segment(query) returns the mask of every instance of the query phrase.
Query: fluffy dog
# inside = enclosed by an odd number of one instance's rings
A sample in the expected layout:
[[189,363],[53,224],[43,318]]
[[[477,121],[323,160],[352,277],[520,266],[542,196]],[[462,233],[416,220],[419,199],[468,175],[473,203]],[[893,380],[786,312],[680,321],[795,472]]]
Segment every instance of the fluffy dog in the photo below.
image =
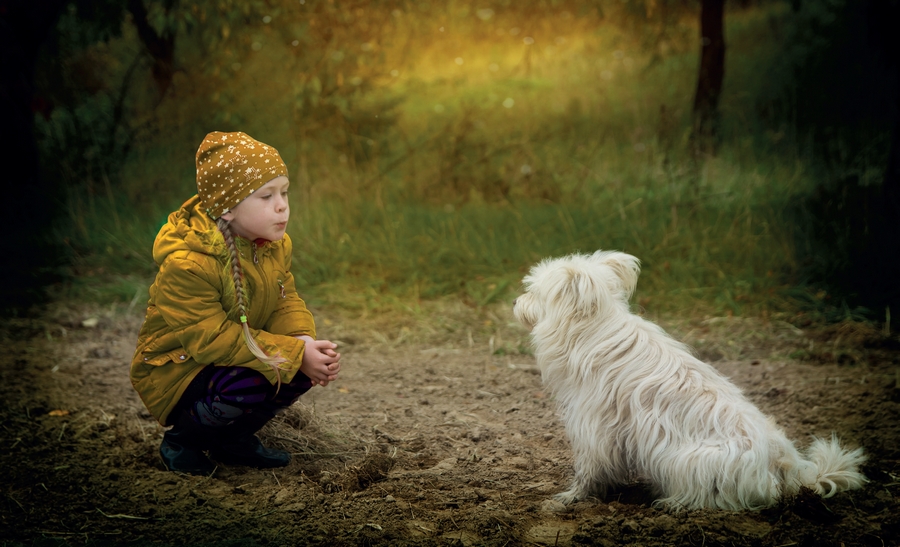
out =
[[744,397],[741,391],[713,367],[697,359],[685,345],[673,339],[658,326],[630,312],[628,302],[635,289],[640,269],[639,259],[621,252],[601,251],[545,260],[533,267],[524,279],[525,291],[514,303],[514,316],[530,330],[544,384],[556,399],[574,454],[575,478],[569,490],[554,497],[564,505],[594,494],[602,497],[610,486],[623,484],[633,477],[650,482],[658,498],[654,504],[672,510],[714,508],[733,510],[766,508],[806,487],[825,497],[864,485],[866,478],[857,470],[865,458],[861,449],[843,450],[834,434],[830,440],[815,439],[803,456],[777,425]]

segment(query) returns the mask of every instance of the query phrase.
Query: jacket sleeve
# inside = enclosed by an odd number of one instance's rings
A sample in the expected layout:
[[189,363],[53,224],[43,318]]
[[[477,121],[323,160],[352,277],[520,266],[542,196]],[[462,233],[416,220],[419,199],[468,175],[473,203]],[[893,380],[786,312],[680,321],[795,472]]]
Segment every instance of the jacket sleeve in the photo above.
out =
[[[214,363],[220,366],[248,366],[265,372],[269,367],[261,362],[251,353],[244,340],[241,325],[228,317],[221,303],[220,278],[213,273],[221,266],[217,263],[205,264],[195,261],[190,254],[183,256],[170,256],[161,267],[157,279],[156,305],[159,312],[171,330],[178,338],[185,350],[197,362],[207,364]],[[292,337],[251,329],[259,344],[269,353],[279,352],[289,361],[283,365],[286,369],[292,370],[300,367],[299,357],[304,346],[303,342]]]
[[285,278],[283,282],[284,298],[279,299],[278,304],[264,328],[269,332],[293,336],[308,335],[316,339],[316,330],[313,316],[296,290],[294,279],[291,269],[292,265],[292,243],[290,237],[285,234],[283,245],[284,256]]

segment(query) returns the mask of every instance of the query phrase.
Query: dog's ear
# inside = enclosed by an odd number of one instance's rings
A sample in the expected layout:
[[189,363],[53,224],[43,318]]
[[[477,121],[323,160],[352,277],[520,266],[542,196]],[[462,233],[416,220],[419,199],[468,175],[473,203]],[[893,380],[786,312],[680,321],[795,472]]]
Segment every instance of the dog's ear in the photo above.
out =
[[611,288],[614,292],[618,292],[622,294],[625,301],[629,300],[635,291],[640,270],[640,263],[639,259],[633,256],[622,252],[612,251],[597,251],[592,258],[596,261],[609,267],[615,274],[618,283]]
[[594,261],[592,255],[584,254],[573,254],[562,258],[546,259],[535,266],[523,280],[526,292],[516,304],[514,310],[524,323],[535,324],[546,320],[552,323],[557,323],[573,316],[588,317],[596,315],[599,311],[615,304],[614,290],[611,286],[610,279],[617,276],[611,274],[609,267]]
[[566,264],[565,271],[566,281],[556,297],[565,303],[563,309],[567,308],[582,316],[592,316],[605,306],[609,298],[609,289],[605,285],[595,268],[591,267],[590,263],[574,263]]

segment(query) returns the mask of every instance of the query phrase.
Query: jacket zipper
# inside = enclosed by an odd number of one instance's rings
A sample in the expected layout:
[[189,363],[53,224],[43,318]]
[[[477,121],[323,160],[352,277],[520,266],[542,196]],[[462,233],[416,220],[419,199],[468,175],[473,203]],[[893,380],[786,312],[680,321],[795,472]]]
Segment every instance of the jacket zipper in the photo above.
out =
[[[257,270],[261,280],[261,291],[265,298],[265,309],[270,308],[269,298],[271,293],[268,289],[270,282],[268,278],[267,273],[263,267],[258,267]],[[255,242],[251,242],[251,248],[252,246],[254,264],[259,265],[259,260],[257,252],[258,247]],[[280,294],[283,299],[285,292],[282,281],[279,278],[277,281],[281,289]]]

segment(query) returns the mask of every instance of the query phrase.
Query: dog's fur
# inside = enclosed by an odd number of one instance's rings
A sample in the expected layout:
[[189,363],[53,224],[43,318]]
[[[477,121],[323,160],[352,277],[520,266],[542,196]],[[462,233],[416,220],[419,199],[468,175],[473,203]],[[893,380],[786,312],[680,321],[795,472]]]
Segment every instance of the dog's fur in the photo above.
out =
[[824,497],[862,486],[867,480],[857,469],[865,459],[861,447],[849,452],[842,449],[834,433],[830,440],[815,439],[803,457],[779,427],[750,402],[739,389],[713,367],[695,358],[688,348],[665,333],[660,327],[630,312],[628,302],[636,286],[641,264],[637,258],[621,252],[601,251],[545,260],[533,267],[524,280],[525,292],[514,302],[514,316],[530,329],[545,387],[555,396],[574,454],[575,478],[569,490],[555,497],[565,505],[593,494],[604,496],[608,487],[627,483],[633,476],[649,482],[658,497],[655,504],[672,510],[710,508],[755,510],[775,505],[782,496],[793,496],[804,486]]

